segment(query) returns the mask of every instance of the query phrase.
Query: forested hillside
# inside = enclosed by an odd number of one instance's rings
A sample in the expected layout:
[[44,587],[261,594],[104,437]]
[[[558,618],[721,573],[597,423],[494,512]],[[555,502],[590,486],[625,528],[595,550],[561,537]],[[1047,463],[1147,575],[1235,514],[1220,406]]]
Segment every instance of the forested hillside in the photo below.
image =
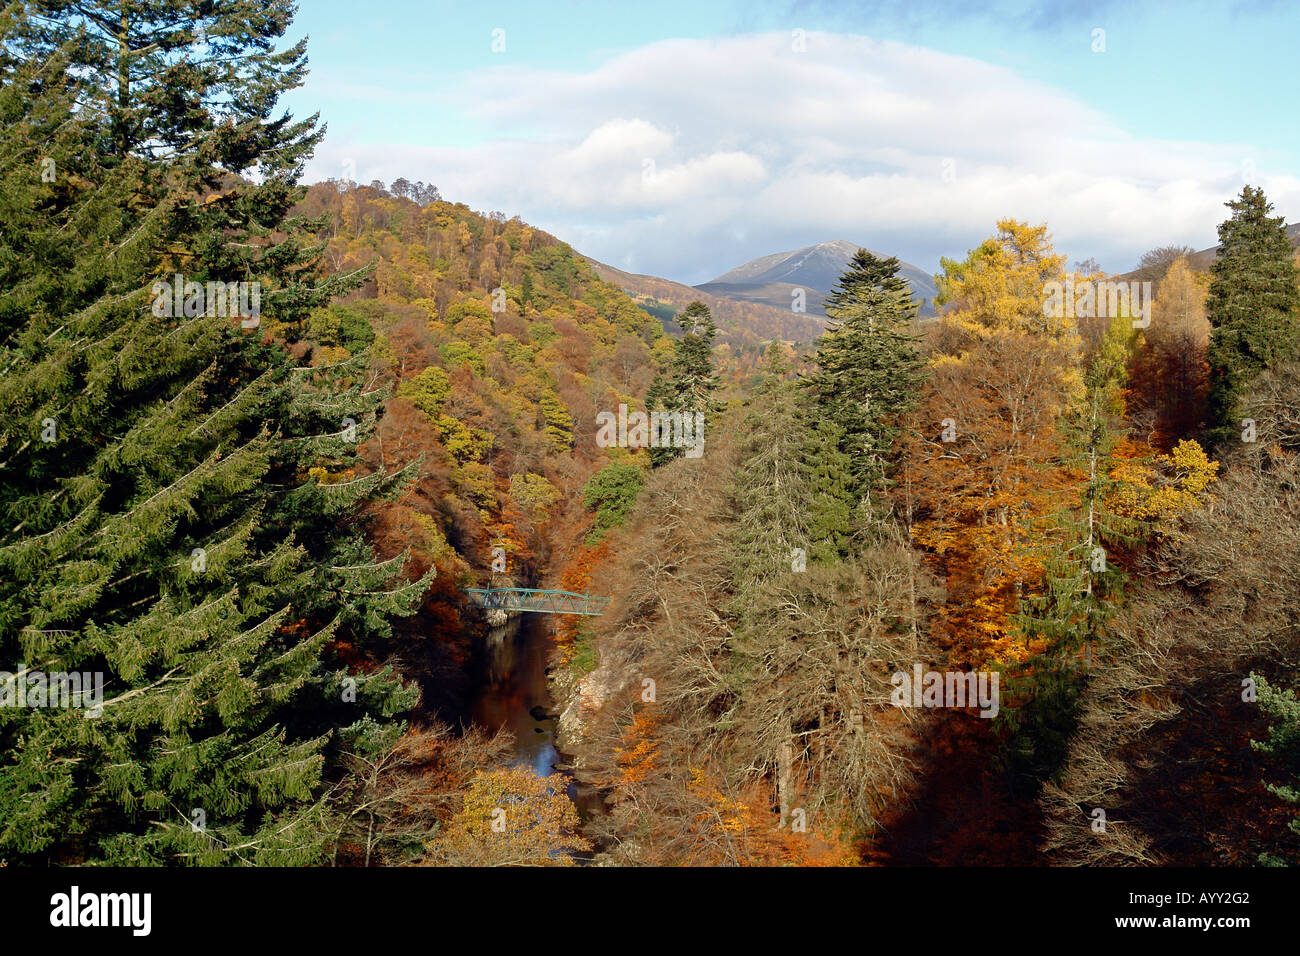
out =
[[1048,226],[1005,218],[938,274],[937,321],[924,321],[900,259],[856,249],[824,303],[826,320],[694,294],[638,276],[635,301],[595,262],[520,218],[474,211],[424,182],[299,182],[325,131],[277,105],[306,75],[306,43],[284,45],[293,3],[44,2],[0,8],[0,710],[0,866],[1123,865],[1296,865],[1300,856],[1300,266],[1285,223],[1254,185],[1228,199],[1212,264],[1177,245],[1151,250],[1128,285],[1057,252]]
[[[469,611],[454,585],[492,579],[500,583],[574,582],[581,571],[569,566],[572,551],[599,519],[583,509],[584,489],[594,473],[615,460],[649,463],[647,455],[597,447],[597,411],[638,406],[674,347],[659,321],[601,279],[566,245],[518,220],[481,214],[440,199],[423,205],[382,188],[325,183],[311,187],[298,210],[325,219],[320,235],[331,272],[358,276],[361,285],[341,301],[309,315],[300,329],[282,330],[311,348],[314,362],[333,363],[362,352],[370,356],[372,373],[393,390],[374,438],[360,449],[369,467],[379,469],[388,461],[420,461],[414,493],[375,510],[375,542],[387,553],[411,546],[426,566],[438,566],[440,583],[424,610],[446,630],[439,638],[475,633],[473,624],[451,624]],[[443,681],[429,688],[435,699],[454,704],[463,675],[441,671]],[[494,548],[504,550],[506,571],[490,575]],[[415,620],[413,630],[426,637],[429,620]]]
[[[434,520],[423,553],[448,555],[440,534],[469,568],[481,573],[490,566],[492,547],[504,547],[512,570],[526,578],[544,573],[549,555],[549,525],[573,504],[602,453],[595,443],[596,411],[639,401],[673,347],[659,320],[636,306],[618,289],[600,280],[568,246],[518,220],[480,214],[441,199],[424,205],[381,188],[318,184],[309,190],[297,212],[326,220],[319,234],[329,271],[359,278],[357,290],[284,333],[311,345],[315,362],[331,363],[365,351],[375,375],[390,384],[394,393],[375,437],[362,451],[376,468],[386,460],[422,460],[419,491],[402,505]],[[399,539],[421,523],[414,515],[394,511],[382,517]]]
[[[703,462],[679,461],[656,470],[626,525],[598,555],[622,596],[595,628],[596,666],[571,695],[569,727],[583,773],[607,786],[613,807],[599,834],[618,862],[753,864],[780,862],[1235,864],[1296,859],[1294,696],[1297,616],[1285,584],[1300,568],[1289,505],[1295,443],[1297,274],[1291,250],[1259,191],[1246,189],[1220,231],[1229,248],[1210,276],[1196,277],[1183,257],[1163,264],[1149,328],[1128,311],[1108,317],[1045,314],[1042,291],[1053,281],[1105,280],[1067,270],[1043,228],[1007,220],[963,261],[944,261],[941,323],[922,332],[895,263],[860,252],[828,307],[834,326],[818,343],[812,374],[798,376],[774,353],[762,385],[717,426],[726,437]],[[919,671],[1001,677],[1000,707],[898,706],[897,676]],[[1231,393],[1229,423],[1218,424],[1206,399],[1216,385]]]
[[[241,864],[475,862],[477,820],[464,803],[500,787],[559,822],[504,846],[514,862],[545,861],[571,828],[569,799],[508,769],[508,743],[462,721],[470,650],[486,629],[462,589],[488,580],[532,582],[563,573],[565,546],[590,530],[581,490],[605,458],[593,441],[596,409],[638,402],[673,349],[657,320],[599,278],[566,246],[524,224],[441,201],[432,187],[395,184],[416,198],[331,183],[305,190],[294,179],[321,134],[312,124],[271,120],[276,94],[301,80],[305,47],[266,54],[289,18],[214,11],[206,22],[216,46],[178,10],[143,9],[117,33],[92,20],[89,41],[76,24],[7,8],[3,17],[5,214],[0,244],[4,487],[0,633],[10,670],[96,673],[104,688],[91,720],[61,709],[0,709],[5,756],[0,788],[0,861]],[[159,66],[182,51],[213,70],[152,75],[122,89],[109,63],[120,43]],[[231,107],[229,89],[256,81],[267,95]],[[185,115],[189,100],[207,105],[204,123]],[[237,69],[215,68],[234,50],[246,52]],[[160,137],[179,147],[158,158],[151,147]]]

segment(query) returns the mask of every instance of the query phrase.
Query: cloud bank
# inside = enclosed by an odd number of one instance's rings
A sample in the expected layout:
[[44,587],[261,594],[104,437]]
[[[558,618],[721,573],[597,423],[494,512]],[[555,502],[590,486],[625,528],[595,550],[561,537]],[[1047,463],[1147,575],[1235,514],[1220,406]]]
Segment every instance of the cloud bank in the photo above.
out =
[[[439,147],[431,124],[428,146],[351,142],[330,133],[308,169],[309,182],[355,170],[357,180],[408,178],[435,182],[448,199],[520,216],[586,253],[621,268],[698,284],[756,256],[832,239],[847,239],[935,270],[940,255],[960,255],[990,234],[1002,216],[1050,224],[1058,249],[1077,259],[1095,257],[1107,270],[1124,271],[1149,247],[1173,243],[1211,245],[1226,202],[1248,181],[1263,186],[1280,214],[1300,218],[1300,177],[1268,173],[1268,156],[1257,144],[1157,141],[1120,128],[1073,95],[1033,81],[1010,69],[913,45],[840,34],[780,32],[717,39],[661,41],[615,56],[590,72],[525,69],[505,63],[467,74],[456,91],[391,90],[419,113],[420,103],[454,104],[486,132],[473,147]],[[357,95],[384,96],[373,84]]]

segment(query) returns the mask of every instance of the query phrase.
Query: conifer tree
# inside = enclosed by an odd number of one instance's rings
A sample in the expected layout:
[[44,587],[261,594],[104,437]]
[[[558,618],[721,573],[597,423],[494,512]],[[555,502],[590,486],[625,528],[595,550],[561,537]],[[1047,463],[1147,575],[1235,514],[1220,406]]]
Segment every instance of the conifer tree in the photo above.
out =
[[819,416],[810,396],[788,378],[789,369],[774,345],[768,350],[768,362],[744,427],[744,459],[737,472],[733,496],[738,508],[734,546],[735,579],[748,588],[759,588],[773,575],[789,573],[795,566],[836,560],[850,550],[852,498],[848,457],[839,450],[840,430],[836,424]]
[[[684,335],[674,343],[674,355],[668,367],[658,375],[646,393],[646,406],[649,411],[663,411],[688,415],[703,413],[704,426],[695,436],[695,441],[703,441],[707,431],[709,418],[722,408],[714,398],[719,382],[714,366],[712,352],[717,330],[708,307],[699,301],[693,301],[675,318]],[[682,456],[685,450],[675,447],[660,447],[649,450],[652,464],[658,466]]]
[[905,280],[898,275],[899,261],[893,257],[882,259],[864,249],[859,249],[826,302],[829,329],[819,340],[814,358],[819,368],[808,379],[822,414],[842,428],[842,451],[849,457],[853,487],[865,517],[878,517],[884,505],[893,446],[900,433],[900,419],[916,403],[925,374],[913,327],[918,307]]
[[288,3],[221,3],[179,12],[171,4],[124,0],[120,3],[35,3],[0,20],[1,113],[0,324],[0,486],[0,670],[104,674],[103,704],[95,710],[0,708],[0,858],[11,861],[98,861],[126,864],[308,863],[325,859],[333,821],[326,794],[345,752],[379,752],[403,730],[392,718],[417,700],[387,666],[351,674],[332,647],[340,639],[382,659],[393,615],[409,612],[427,582],[406,582],[403,556],[378,562],[359,532],[365,503],[401,491],[414,472],[358,474],[356,449],[372,428],[384,396],[367,388],[361,359],[322,369],[301,364],[243,317],[158,307],[155,282],[179,273],[192,282],[247,281],[265,285],[262,319],[294,322],[346,284],[319,280],[304,225],[284,218],[298,195],[295,178],[317,135],[311,125],[269,118],[277,94],[301,77],[302,48],[272,52],[293,8]]
[[1219,226],[1220,254],[1211,268],[1211,282],[1207,302],[1209,320],[1213,329],[1207,355],[1210,371],[1209,406],[1213,440],[1224,441],[1240,433],[1240,401],[1246,389],[1259,373],[1295,357],[1300,346],[1300,297],[1293,249],[1286,235],[1283,217],[1269,217],[1272,210],[1261,189],[1246,185],[1237,199],[1226,204],[1233,214]]
[[1118,481],[1111,476],[1118,462],[1115,450],[1125,434],[1123,389],[1135,334],[1129,314],[1123,312],[1112,319],[1100,349],[1085,374],[1083,396],[1065,414],[1059,428],[1063,449],[1060,462],[1080,479],[1065,490],[1064,506],[1049,517],[1041,532],[1055,538],[1054,549],[1045,562],[1044,593],[1023,598],[1013,621],[1036,654],[1013,676],[1008,688],[1013,695],[1024,697],[1024,706],[1002,710],[1003,718],[1013,731],[1010,741],[1012,765],[1036,778],[1053,772],[1065,755],[1074,720],[1077,699],[1090,666],[1096,642],[1102,638],[1126,576],[1108,554],[1108,548],[1135,543],[1141,525],[1110,507]]
[[1075,402],[1083,386],[1077,360],[1079,334],[1072,314],[1045,314],[1044,295],[1047,283],[1064,279],[1064,256],[1054,253],[1047,228],[1007,219],[998,221],[997,233],[960,261],[942,260],[944,273],[938,277],[938,303],[949,306],[942,315],[923,404],[904,438],[909,532],[942,569],[949,596],[938,622],[938,640],[955,661],[981,667],[987,660],[1019,660],[1025,651],[1007,624],[1026,583],[1033,587],[1041,572],[1041,540],[1033,525],[1053,508],[1054,474],[1045,467],[1059,452],[1057,429],[1062,413]]
[[[1292,805],[1300,804],[1300,701],[1294,691],[1273,685],[1261,675],[1252,673],[1251,677],[1256,681],[1260,711],[1270,719],[1266,740],[1251,740],[1252,749],[1278,759],[1288,777],[1281,783],[1265,781],[1265,789],[1285,803]],[[1278,851],[1261,853],[1259,861],[1262,865],[1275,866],[1297,865],[1300,859],[1282,849],[1283,841],[1275,841]],[[1293,817],[1286,826],[1291,835],[1300,836],[1300,819]]]
[[534,293],[534,287],[531,271],[525,271],[521,280],[521,290],[520,294],[521,314],[527,317],[527,312],[528,306],[533,299]]
[[789,823],[794,793],[808,783],[815,792],[806,795],[816,804],[837,791],[863,822],[872,822],[871,791],[897,784],[906,774],[906,762],[891,759],[892,729],[872,723],[886,708],[868,703],[885,699],[883,675],[917,650],[917,555],[883,536],[859,549],[853,537],[849,457],[839,450],[840,427],[819,414],[814,398],[790,380],[774,349],[769,352],[769,366],[747,421],[732,495],[736,516],[730,534],[732,596],[727,608],[732,626],[726,672],[732,710],[722,718],[745,773],[768,767],[774,774],[782,825]]

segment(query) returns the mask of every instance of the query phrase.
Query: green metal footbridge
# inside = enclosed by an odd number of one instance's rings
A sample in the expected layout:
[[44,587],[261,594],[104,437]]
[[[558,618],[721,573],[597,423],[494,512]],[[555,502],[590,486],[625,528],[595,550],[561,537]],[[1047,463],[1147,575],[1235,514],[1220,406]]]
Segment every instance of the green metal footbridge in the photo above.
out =
[[474,605],[491,610],[586,615],[596,616],[602,614],[611,599],[566,591],[523,588],[466,588],[466,592]]

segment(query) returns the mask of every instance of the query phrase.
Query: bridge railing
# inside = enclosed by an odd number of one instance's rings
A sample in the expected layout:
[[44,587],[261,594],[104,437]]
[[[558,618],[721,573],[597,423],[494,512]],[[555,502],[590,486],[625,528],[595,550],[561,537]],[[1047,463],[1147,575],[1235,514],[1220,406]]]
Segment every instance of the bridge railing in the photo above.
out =
[[567,591],[520,588],[466,588],[472,603],[482,608],[528,612],[587,615],[596,616],[602,614],[611,599]]

